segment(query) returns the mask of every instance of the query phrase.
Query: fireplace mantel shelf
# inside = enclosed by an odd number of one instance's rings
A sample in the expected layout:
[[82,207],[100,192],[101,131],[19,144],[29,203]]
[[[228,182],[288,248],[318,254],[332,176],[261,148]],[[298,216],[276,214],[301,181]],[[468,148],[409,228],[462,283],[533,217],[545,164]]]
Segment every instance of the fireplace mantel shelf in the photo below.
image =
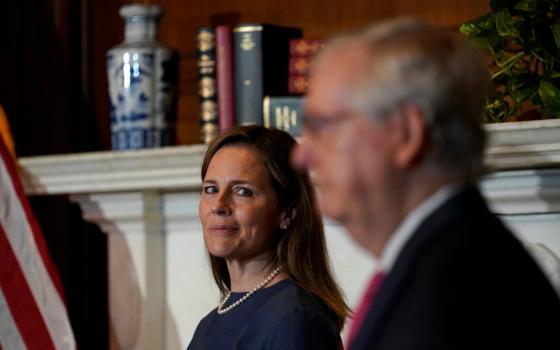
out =
[[[100,152],[20,158],[20,171],[26,193],[33,195],[87,193],[157,189],[161,190],[176,189],[194,189],[200,186],[200,168],[205,145],[192,145],[123,152]],[[519,169],[552,168],[560,168],[560,127],[551,128],[550,125],[560,125],[560,120],[547,120],[536,122],[488,125],[489,136],[489,146],[486,156],[486,163],[492,170],[501,171]]]
[[20,168],[20,173],[26,193],[34,195],[87,193],[95,193],[138,190],[194,189],[200,186],[200,168],[205,147],[201,144],[192,146],[181,146],[121,152],[102,152],[82,153],[22,158],[19,162]]

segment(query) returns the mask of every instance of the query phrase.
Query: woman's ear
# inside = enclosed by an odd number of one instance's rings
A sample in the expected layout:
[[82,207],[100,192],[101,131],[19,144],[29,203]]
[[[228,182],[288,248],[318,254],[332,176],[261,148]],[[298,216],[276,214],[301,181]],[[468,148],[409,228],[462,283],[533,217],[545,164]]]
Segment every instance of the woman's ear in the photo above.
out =
[[291,208],[284,211],[281,214],[280,229],[285,230],[289,227],[293,220],[295,216],[295,209]]

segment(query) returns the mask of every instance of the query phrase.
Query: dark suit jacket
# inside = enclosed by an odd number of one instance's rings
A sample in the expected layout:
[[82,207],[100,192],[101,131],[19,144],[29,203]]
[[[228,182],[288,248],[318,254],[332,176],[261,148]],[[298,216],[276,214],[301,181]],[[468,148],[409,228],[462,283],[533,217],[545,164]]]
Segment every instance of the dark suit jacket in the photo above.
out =
[[362,327],[351,346],[351,350],[368,349],[471,349],[560,349],[560,300],[538,267],[519,242],[488,209],[478,190],[473,188],[467,188],[454,196],[422,222],[420,226],[403,248],[392,269],[386,277],[364,322]]

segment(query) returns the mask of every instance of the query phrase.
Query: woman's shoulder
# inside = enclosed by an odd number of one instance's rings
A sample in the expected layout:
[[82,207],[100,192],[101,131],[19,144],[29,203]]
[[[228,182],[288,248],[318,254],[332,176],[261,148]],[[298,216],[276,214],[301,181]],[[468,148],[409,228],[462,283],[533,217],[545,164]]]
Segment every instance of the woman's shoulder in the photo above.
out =
[[283,344],[285,348],[298,349],[318,348],[327,349],[337,349],[341,341],[336,321],[332,313],[320,300],[291,281],[287,281],[281,290],[263,306],[262,314],[266,315],[268,324],[273,326],[274,331],[271,340],[276,344]]
[[335,314],[318,298],[312,294],[306,291],[291,280],[284,280],[286,286],[283,288],[263,306],[268,309],[273,316],[279,323],[292,324],[298,324],[304,328],[311,327],[319,327],[337,332],[337,322]]
[[286,285],[279,290],[275,297],[268,301],[276,306],[284,306],[282,309],[284,313],[287,313],[295,311],[301,311],[312,312],[322,314],[324,313],[329,314],[329,309],[317,297],[306,291],[291,280],[287,279],[279,283],[283,283]]
[[217,308],[214,308],[205,316],[200,320],[197,326],[195,331],[195,335],[198,334],[204,334],[206,335],[214,326],[218,321],[219,315],[217,312]]

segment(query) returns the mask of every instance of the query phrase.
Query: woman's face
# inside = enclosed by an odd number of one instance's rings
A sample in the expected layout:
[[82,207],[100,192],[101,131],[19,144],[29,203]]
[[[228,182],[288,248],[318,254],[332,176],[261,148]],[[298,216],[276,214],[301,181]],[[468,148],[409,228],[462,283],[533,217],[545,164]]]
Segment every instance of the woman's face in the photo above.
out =
[[203,229],[205,243],[210,254],[227,259],[243,260],[250,259],[269,252],[273,249],[272,244],[273,236],[280,226],[282,214],[280,210],[277,197],[272,187],[270,177],[265,166],[254,150],[242,145],[228,145],[218,150],[210,161],[203,183],[203,188],[199,206],[199,214]]

